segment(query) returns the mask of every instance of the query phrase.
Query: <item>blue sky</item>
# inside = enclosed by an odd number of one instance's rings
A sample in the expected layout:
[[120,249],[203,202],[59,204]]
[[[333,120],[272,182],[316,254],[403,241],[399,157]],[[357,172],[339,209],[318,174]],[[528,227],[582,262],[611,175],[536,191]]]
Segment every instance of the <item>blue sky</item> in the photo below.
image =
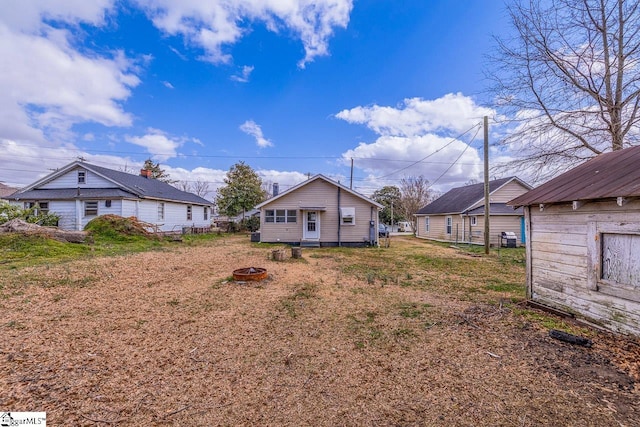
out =
[[242,160],[256,170],[266,182],[278,182],[283,190],[305,179],[305,175],[320,173],[349,184],[350,160],[354,159],[354,189],[368,195],[384,185],[398,185],[402,177],[424,175],[440,192],[481,176],[482,115],[493,116],[483,72],[493,45],[492,36],[509,32],[503,1],[443,0],[145,0],[125,1],[103,0],[3,0],[5,10],[0,18],[0,91],[6,95],[0,102],[0,182],[16,186],[26,185],[81,156],[89,162],[119,170],[137,171],[148,157],[158,162],[175,180],[210,182],[211,199],[231,165]]

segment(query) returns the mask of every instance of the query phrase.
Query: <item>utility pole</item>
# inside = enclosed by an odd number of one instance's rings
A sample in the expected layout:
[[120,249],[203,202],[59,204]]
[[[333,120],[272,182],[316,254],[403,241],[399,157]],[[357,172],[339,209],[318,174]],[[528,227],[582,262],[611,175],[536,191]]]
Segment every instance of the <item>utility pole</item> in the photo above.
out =
[[394,218],[393,201],[392,199],[391,202],[391,228],[390,232],[393,231]]
[[490,203],[489,172],[489,151],[488,116],[484,116],[484,197],[485,201],[484,205],[484,238],[485,254],[489,254],[490,250]]
[[353,181],[353,170],[354,162],[353,158],[351,158],[351,162],[350,179],[350,189],[352,189]]

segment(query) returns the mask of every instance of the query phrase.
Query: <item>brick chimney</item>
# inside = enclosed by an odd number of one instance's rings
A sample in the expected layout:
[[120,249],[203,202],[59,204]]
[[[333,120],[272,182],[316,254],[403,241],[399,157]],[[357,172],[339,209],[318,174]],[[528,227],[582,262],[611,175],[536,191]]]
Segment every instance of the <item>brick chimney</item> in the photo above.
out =
[[141,169],[140,172],[140,176],[149,179],[153,178],[152,177],[152,171],[148,169]]

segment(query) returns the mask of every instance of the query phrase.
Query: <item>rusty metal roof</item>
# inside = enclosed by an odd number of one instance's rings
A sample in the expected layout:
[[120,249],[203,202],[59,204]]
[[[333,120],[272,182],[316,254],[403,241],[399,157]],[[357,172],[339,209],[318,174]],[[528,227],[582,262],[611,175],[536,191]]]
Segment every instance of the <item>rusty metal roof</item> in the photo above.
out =
[[640,197],[640,145],[622,150],[602,154],[578,166],[518,197],[507,203],[513,206],[522,206],[536,204],[555,203],[577,201],[586,201],[599,199],[623,197]]

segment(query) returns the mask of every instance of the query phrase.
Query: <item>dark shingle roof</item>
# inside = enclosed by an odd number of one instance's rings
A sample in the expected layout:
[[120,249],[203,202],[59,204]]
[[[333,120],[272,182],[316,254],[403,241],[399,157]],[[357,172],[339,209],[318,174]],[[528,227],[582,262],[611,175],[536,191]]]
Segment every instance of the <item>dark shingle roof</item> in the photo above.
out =
[[35,200],[39,199],[56,200],[68,200],[78,198],[112,198],[116,199],[121,198],[139,198],[136,195],[117,188],[88,188],[77,189],[37,189],[14,193],[10,198],[17,200]]
[[[449,191],[434,201],[424,207],[417,212],[418,215],[423,214],[438,214],[461,213],[477,202],[484,198],[484,183],[479,183],[461,187],[454,188]],[[489,185],[490,192],[494,191],[498,188],[514,178],[515,177],[509,177],[491,181],[490,180]]]
[[[195,194],[183,191],[161,181],[106,168],[83,162],[78,161],[70,164],[61,170],[65,173],[76,168],[83,168],[102,176],[114,183],[114,188],[80,188],[80,196],[84,198],[101,197],[133,197],[159,199],[204,205],[212,205],[209,201]],[[73,198],[78,197],[78,188],[66,189],[38,189],[32,185],[23,191],[19,191],[11,195],[11,199],[64,198]],[[50,176],[56,176],[56,172]]]
[[209,205],[212,203],[198,195],[180,190],[164,182],[154,179],[146,178],[141,176],[80,162],[81,166],[100,174],[112,180],[124,185],[141,197],[165,199],[169,200],[189,202],[200,204]]
[[629,197],[640,197],[640,145],[626,149],[602,154],[568,171],[532,190],[508,202],[509,205],[518,206],[537,204],[593,200],[606,198]]

